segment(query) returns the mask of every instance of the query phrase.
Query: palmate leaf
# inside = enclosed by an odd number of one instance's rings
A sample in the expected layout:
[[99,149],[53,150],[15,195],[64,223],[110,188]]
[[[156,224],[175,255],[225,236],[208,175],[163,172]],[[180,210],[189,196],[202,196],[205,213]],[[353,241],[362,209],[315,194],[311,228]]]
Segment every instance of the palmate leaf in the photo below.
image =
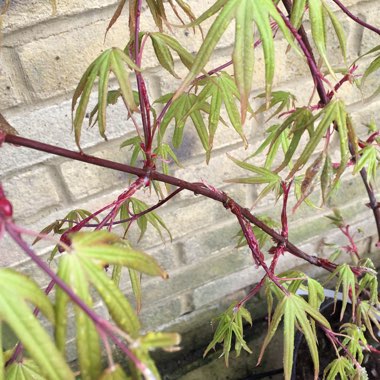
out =
[[359,302],[357,306],[356,313],[356,320],[359,326],[364,323],[370,334],[375,341],[378,341],[378,337],[376,335],[374,331],[373,326],[378,330],[380,329],[380,322],[379,324],[380,316],[380,312],[376,307],[368,301],[364,300]]
[[232,183],[255,184],[266,184],[266,186],[263,190],[258,197],[256,201],[257,202],[270,192],[274,190],[277,194],[280,190],[281,184],[281,178],[278,174],[274,173],[268,169],[256,166],[236,159],[227,154],[228,157],[236,164],[240,167],[247,170],[257,174],[256,176],[244,178],[236,178],[227,180],[224,182]]
[[334,72],[327,58],[326,37],[326,19],[329,18],[339,41],[340,47],[344,60],[346,60],[346,38],[344,30],[342,26],[332,10],[328,6],[324,0],[294,0],[292,7],[290,20],[293,26],[297,29],[301,26],[302,20],[306,10],[306,6],[308,6],[309,12],[312,36],[319,53],[330,73],[334,76]]
[[[183,142],[184,130],[187,118],[190,117],[199,137],[203,147],[206,152],[206,157],[209,157],[210,153],[209,140],[209,134],[202,117],[201,110],[206,110],[207,113],[210,113],[210,104],[204,103],[196,107],[193,106],[197,101],[197,96],[193,94],[187,94],[182,94],[182,95],[172,103],[165,115],[160,125],[160,140],[162,140],[168,125],[174,119],[175,123],[172,141],[174,147],[179,148]],[[164,101],[165,98],[160,98],[156,102]]]
[[74,379],[74,375],[67,365],[64,358],[51,340],[50,336],[41,325],[26,302],[29,301],[34,305],[39,308],[42,312],[50,321],[54,321],[54,313],[53,308],[49,300],[36,283],[25,276],[8,269],[0,269],[0,281],[2,285],[0,293],[0,320],[4,322],[9,326],[24,345],[35,364],[34,368],[38,367],[38,372],[43,378],[52,379]]
[[[138,217],[137,222],[140,231],[139,242],[143,237],[147,229],[149,223],[158,233],[163,241],[164,241],[161,229],[164,229],[172,241],[172,236],[169,230],[162,219],[158,214],[151,210],[150,212]],[[136,198],[132,197],[122,204],[120,218],[132,218],[137,215],[145,211],[150,207],[144,202]],[[128,228],[128,225],[125,227]]]
[[267,347],[274,335],[282,319],[284,319],[284,376],[286,380],[290,380],[293,364],[294,340],[296,326],[300,328],[304,335],[307,343],[314,366],[314,373],[316,377],[319,371],[319,360],[316,336],[311,324],[311,318],[330,330],[331,328],[328,322],[318,310],[314,308],[301,297],[293,294],[284,295],[282,300],[278,304],[275,311],[268,329],[267,335],[263,343],[259,358],[260,362]]
[[376,267],[374,265],[371,259],[367,258],[364,260],[359,262],[359,266],[364,267],[370,269],[361,277],[359,281],[359,285],[358,296],[366,289],[369,293],[369,300],[371,304],[375,305],[379,305],[378,294],[378,283]]
[[364,358],[363,352],[363,348],[367,346],[367,340],[365,337],[364,333],[366,329],[365,326],[358,327],[356,324],[350,323],[344,323],[340,328],[341,333],[345,335],[344,339],[343,339],[342,343],[354,358],[361,364]]
[[[75,313],[76,331],[76,342],[81,378],[88,380],[98,378],[101,372],[101,362],[100,339],[93,321],[89,317],[79,306],[75,305],[74,309]],[[76,294],[87,306],[92,307],[93,303],[86,274],[78,256],[73,254],[66,254],[59,260],[58,276],[70,286]],[[57,288],[56,295],[56,334],[57,346],[64,352],[65,341],[67,338],[67,306],[69,301],[69,297],[61,288]]]
[[[275,169],[275,172],[278,173],[286,167],[293,168],[292,159],[298,147],[302,137],[307,130],[309,136],[312,136],[314,132],[314,125],[315,119],[312,114],[309,110],[305,108],[301,108],[296,110],[293,115],[287,118],[282,125],[275,136],[274,143],[272,141],[271,148],[276,142],[277,136],[281,137],[286,132],[288,132],[287,136],[288,143],[284,152],[284,158],[280,166]],[[282,130],[285,131],[281,133]]]
[[[92,62],[82,77],[74,93],[72,101],[73,123],[73,127],[75,134],[75,140],[80,149],[80,140],[82,127],[90,97],[96,78],[99,78],[98,87],[98,116],[97,116],[99,132],[102,137],[106,138],[105,132],[106,128],[106,111],[108,95],[108,88],[109,76],[111,72],[114,74],[119,84],[122,98],[129,112],[131,113],[137,110],[129,79],[129,74],[125,66],[127,66],[135,70],[140,70],[128,56],[121,49],[115,48],[111,48],[102,53],[96,60]],[[80,97],[78,107],[77,102]]]
[[[215,133],[220,122],[226,124],[220,115],[222,105],[224,105],[228,115],[231,125],[240,136],[246,148],[248,143],[243,131],[243,127],[239,111],[236,102],[241,100],[239,91],[233,78],[227,73],[223,71],[218,74],[213,76],[209,76],[196,83],[204,86],[195,99],[195,101],[188,114],[198,109],[209,115],[208,116],[208,127],[209,137],[208,146],[210,151],[212,150]],[[249,106],[248,105],[248,112],[254,113]],[[210,98],[210,103],[207,102]]]
[[[92,232],[80,232],[70,236],[72,243],[70,252],[63,256],[59,261],[58,274],[90,308],[93,302],[90,292],[90,283],[103,300],[114,322],[132,337],[137,337],[140,325],[136,315],[128,301],[119,289],[114,280],[108,277],[104,270],[104,266],[106,263],[128,267],[150,275],[160,275],[167,279],[167,274],[158,265],[155,260],[146,254],[133,249],[128,245],[123,243],[119,237],[106,231],[96,231]],[[92,320],[76,305],[75,312],[77,332],[77,346],[82,379],[94,379],[100,376],[100,355],[99,336]],[[60,350],[64,351],[65,343],[67,336],[67,307],[70,300],[67,294],[57,288],[56,299],[56,342]]]
[[356,305],[357,300],[356,289],[357,281],[355,275],[348,264],[339,265],[329,277],[327,281],[329,281],[335,276],[338,278],[336,283],[334,301],[334,312],[336,307],[337,297],[340,287],[342,287],[342,304],[340,316],[340,320],[342,320],[348,303],[349,299],[352,304],[352,314],[354,317],[354,312]]
[[295,47],[291,34],[277,10],[272,0],[262,0],[258,2],[255,0],[219,0],[202,14],[192,25],[199,24],[216,13],[219,13],[209,30],[196,56],[190,71],[175,94],[177,99],[201,71],[209,60],[218,42],[232,20],[235,19],[235,39],[233,57],[235,79],[241,98],[241,121],[244,122],[247,110],[248,98],[252,88],[252,76],[254,64],[253,48],[253,38],[254,40],[253,27],[249,25],[255,24],[259,33],[263,48],[265,59],[266,92],[269,100],[269,95],[271,90],[273,79],[275,66],[273,33],[270,23],[270,18],[275,21],[287,41],[291,46]]
[[5,375],[7,380],[45,380],[46,377],[42,375],[40,369],[36,363],[29,359],[25,359],[21,362],[16,362],[9,366],[6,370]]
[[353,174],[357,174],[362,169],[366,166],[367,172],[367,178],[370,183],[374,184],[376,177],[378,162],[378,153],[377,149],[375,145],[369,144],[362,149],[359,153],[359,159],[356,163],[354,169]]
[[235,304],[232,304],[226,311],[217,318],[219,321],[212,340],[204,352],[203,357],[205,357],[211,349],[215,349],[217,344],[223,343],[223,354],[225,358],[225,363],[228,368],[229,356],[232,345],[232,339],[235,338],[235,346],[234,346],[237,358],[240,354],[242,348],[249,353],[253,353],[252,352],[245,342],[243,332],[243,320],[252,325],[252,319],[250,313],[242,306],[235,308]]
[[193,55],[189,52],[174,38],[166,34],[158,32],[149,33],[156,56],[161,66],[165,69],[176,78],[181,78],[174,72],[174,60],[172,55],[170,49],[176,52],[183,64],[189,69],[190,69],[193,63],[194,59]]
[[79,255],[95,261],[102,265],[110,264],[126,266],[127,267],[152,276],[160,276],[165,279],[169,276],[157,263],[155,259],[143,252],[134,249],[124,243],[118,236],[106,231],[95,231],[91,232],[79,232],[72,236],[72,246],[77,255]]
[[292,178],[296,172],[302,168],[302,166],[306,164],[314,152],[331,125],[334,121],[339,134],[340,140],[340,145],[341,161],[334,180],[334,184],[332,186],[332,190],[335,188],[341,175],[342,175],[348,161],[349,155],[347,139],[348,139],[345,106],[341,100],[336,100],[331,102],[319,113],[312,118],[314,120],[321,118],[318,125],[312,133],[308,142],[292,168],[287,178],[288,179]]
[[[262,105],[255,111],[255,114],[267,111],[277,106],[277,107],[270,117],[265,121],[268,121],[280,113],[285,110],[289,110],[290,107],[294,107],[296,98],[292,93],[284,91],[272,91],[270,97],[270,102]],[[264,93],[257,96],[258,99],[265,98],[268,96]]]
[[[61,235],[74,226],[78,223],[90,217],[92,214],[91,212],[84,209],[76,209],[69,212],[66,216],[61,219],[55,221],[50,224],[42,230],[41,229],[40,234],[47,234],[52,233]],[[53,260],[58,251],[58,244],[53,249],[49,258],[49,262]],[[94,215],[89,221],[93,220],[99,222],[98,218]],[[36,244],[42,237],[37,237],[32,244]]]
[[[360,86],[363,90],[366,82],[371,75],[380,69],[380,55],[379,53],[380,49],[380,45],[379,45],[361,56],[357,59],[360,59],[368,55],[376,53],[374,58],[368,66],[364,72],[361,81]],[[380,85],[374,92],[371,96],[376,96],[380,91]]]
[[353,378],[356,372],[354,365],[350,360],[343,356],[341,356],[334,360],[325,368],[323,376],[323,380],[334,380],[338,378],[343,379]]

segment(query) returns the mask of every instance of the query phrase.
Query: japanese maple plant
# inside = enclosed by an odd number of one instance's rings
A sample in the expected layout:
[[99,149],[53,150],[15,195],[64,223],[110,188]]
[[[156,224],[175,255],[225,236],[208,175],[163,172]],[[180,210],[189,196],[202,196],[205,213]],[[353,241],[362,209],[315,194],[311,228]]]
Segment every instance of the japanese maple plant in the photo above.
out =
[[[14,270],[4,268],[0,270],[0,320],[14,332],[20,341],[14,348],[0,354],[0,378],[18,379],[25,378],[72,379],[79,375],[67,363],[65,348],[69,305],[73,306],[77,332],[76,341],[80,379],[160,379],[159,374],[149,351],[176,347],[181,341],[177,333],[151,332],[142,334],[137,312],[119,288],[120,272],[127,267],[138,310],[141,299],[140,274],[169,277],[156,260],[129,243],[130,225],[138,225],[143,235],[147,228],[168,229],[155,211],[184,190],[215,201],[215,207],[224,207],[236,221],[239,230],[238,245],[248,245],[254,266],[263,270],[263,277],[244,298],[230,306],[219,318],[214,337],[206,349],[205,354],[221,345],[228,366],[230,350],[252,352],[244,338],[244,327],[253,320],[246,306],[259,291],[263,291],[268,301],[268,330],[261,347],[259,362],[279,329],[283,331],[283,362],[285,379],[291,378],[296,330],[303,333],[313,363],[315,379],[321,372],[326,379],[367,378],[363,355],[377,350],[368,340],[376,342],[380,316],[376,267],[368,256],[361,257],[348,224],[336,209],[331,212],[332,229],[338,227],[347,239],[347,246],[335,248],[330,259],[318,257],[318,252],[305,252],[288,240],[288,212],[294,212],[304,202],[313,207],[310,195],[319,188],[321,196],[319,207],[327,207],[329,198],[335,194],[345,173],[361,177],[369,203],[363,207],[370,207],[380,237],[380,213],[374,190],[378,158],[379,131],[374,123],[368,126],[368,134],[360,136],[340,94],[341,85],[362,88],[380,67],[380,44],[350,63],[346,58],[346,34],[336,15],[336,10],[376,35],[380,35],[380,29],[353,14],[338,0],[218,0],[200,16],[183,1],[145,0],[157,27],[147,32],[139,27],[143,0],[120,1],[106,31],[118,20],[122,10],[129,13],[129,39],[124,46],[108,49],[92,62],[80,80],[72,99],[73,125],[78,151],[73,151],[25,138],[15,133],[11,127],[0,129],[0,143],[21,146],[131,174],[133,179],[116,199],[98,210],[74,210],[48,226],[40,233],[27,230],[14,222],[11,203],[0,186],[0,236],[9,235],[20,248],[51,280],[44,292],[33,280]],[[186,143],[184,129],[193,126],[205,151],[205,165],[211,159],[214,137],[222,123],[234,129],[248,149],[244,161],[229,156],[235,164],[248,173],[244,178],[226,178],[229,182],[263,186],[259,199],[271,194],[283,206],[277,220],[256,216],[253,204],[242,205],[204,178],[198,182],[189,182],[170,175],[171,164],[178,164],[175,149]],[[101,136],[105,137],[107,107],[122,101],[135,127],[136,135],[121,144],[133,150],[130,166],[88,155],[81,148],[81,135],[86,114],[90,114],[90,123],[96,125]],[[276,69],[274,37],[282,37],[298,59],[307,64],[312,80],[308,96],[319,99],[300,106],[294,94],[271,88]],[[275,267],[279,261],[292,256],[323,269],[335,283],[335,290],[342,298],[340,313],[342,318],[349,303],[352,307],[351,319],[335,331],[319,309],[326,296],[322,284],[316,279],[294,270],[279,274]],[[174,56],[187,72],[177,90],[154,100],[149,96],[144,77],[144,49],[151,43],[162,70],[177,78]],[[204,70],[229,24],[234,24],[234,44],[231,60],[209,71]],[[263,112],[271,116],[266,123],[267,135],[256,151],[251,151],[244,127],[246,120]],[[24,235],[34,235],[36,245],[40,239],[54,239],[56,246],[51,254],[59,263],[55,272],[24,239]],[[176,28],[201,29],[203,37],[199,50],[193,55],[170,33]],[[265,92],[257,97],[263,105],[253,108],[255,52],[258,48],[263,50],[265,73]],[[317,331],[325,335],[336,351],[336,357],[325,369],[320,368]],[[327,48],[330,38],[325,31],[329,23],[340,44],[340,65],[331,64]],[[148,207],[138,196],[147,187],[158,194],[159,203]],[[92,308],[95,292],[109,310],[110,320],[98,315]],[[115,362],[114,346],[126,356],[123,364]],[[97,88],[97,103],[94,109],[89,108],[90,94]],[[49,322],[54,334],[50,335],[39,317],[40,312]],[[288,200],[291,191],[296,195],[296,204],[289,211]],[[264,156],[261,167],[250,163],[251,158]],[[167,17],[169,7],[179,19],[175,22]],[[334,262],[338,251],[344,258],[341,264]],[[117,85],[116,89],[108,88],[111,77]],[[123,226],[121,235],[114,232],[115,226]],[[212,21],[209,29],[203,25],[210,17]],[[380,88],[374,87],[372,96],[376,96]],[[224,70],[233,67],[233,76]],[[55,297],[47,297],[53,289]],[[129,81],[133,74],[135,86]],[[264,251],[270,254],[265,260]]]

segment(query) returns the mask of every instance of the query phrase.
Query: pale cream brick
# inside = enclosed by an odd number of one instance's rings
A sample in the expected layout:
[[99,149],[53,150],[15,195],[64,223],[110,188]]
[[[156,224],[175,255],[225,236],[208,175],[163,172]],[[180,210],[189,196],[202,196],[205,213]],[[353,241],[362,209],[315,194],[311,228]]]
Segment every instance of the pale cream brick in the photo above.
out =
[[86,0],[57,0],[57,11],[56,15],[52,15],[52,8],[49,0],[30,0],[26,1],[18,0],[12,0],[9,10],[4,18],[3,27],[4,32],[8,33],[40,23],[45,22],[53,18],[57,18],[61,16],[66,16],[80,13],[96,9],[104,8],[111,5],[116,5],[118,1],[116,0],[94,0],[90,1]]
[[[170,230],[174,239],[193,234],[195,231],[207,228],[212,225],[214,226],[227,220],[233,220],[234,216],[229,211],[224,208],[222,204],[210,199],[201,199],[200,197],[199,201],[195,201],[187,199],[176,204],[172,203],[169,207],[160,208],[157,212],[163,219],[167,226]],[[237,186],[229,188],[227,195],[245,205],[244,197],[245,198],[247,194],[245,186]]]
[[[4,113],[4,115],[11,124],[16,128],[20,135],[24,137],[40,141],[49,144],[77,151],[74,136],[71,126],[71,101],[64,101],[54,105],[38,108],[34,111],[28,112],[21,110],[14,115],[11,113]],[[0,174],[4,175],[15,170],[24,168],[37,163],[45,161],[53,156],[47,153],[20,147],[3,144],[1,155],[7,159],[0,159]],[[122,102],[119,102],[115,105],[109,106],[107,110],[107,127],[106,134],[109,140],[130,134],[135,129],[131,121],[127,119],[128,114]],[[81,137],[81,144],[82,148],[88,148],[104,140],[99,134],[98,129],[96,124],[92,129],[87,128],[88,123],[88,119],[85,119]],[[93,96],[87,109],[92,110],[96,101]]]
[[[63,179],[73,199],[80,199],[98,193],[103,190],[115,188],[115,186],[120,186],[123,182],[127,186],[129,181],[129,177],[127,173],[120,172],[85,163],[73,161],[65,161],[60,167]],[[96,152],[94,155],[98,157],[124,163],[128,163],[128,151],[125,149],[120,150],[118,145],[113,144],[112,147],[105,146],[103,150]]]
[[[204,180],[206,183],[216,187],[219,187],[226,184],[225,180],[232,178],[254,176],[255,174],[239,167],[228,157],[226,153],[222,153],[214,156],[207,165],[203,162],[197,162],[191,165],[186,165],[182,168],[175,171],[175,175],[184,180],[191,182],[198,182]],[[233,158],[241,160],[248,156],[247,152],[243,148],[232,150],[228,152]]]
[[24,98],[19,86],[20,79],[15,70],[16,65],[12,58],[12,54],[11,50],[3,47],[0,50],[0,111],[4,111],[6,109],[17,105],[23,102]]
[[112,46],[123,48],[128,40],[128,31],[125,27],[125,19],[119,22],[110,30],[104,44],[104,32],[108,24],[109,20],[104,20],[96,21],[86,26],[34,41],[31,42],[19,48],[18,51],[23,68],[34,91],[37,98],[44,99],[49,98],[56,95],[68,93],[76,87],[81,77],[91,62],[104,50]]
[[[379,21],[380,17],[380,12],[379,5],[378,1],[371,1],[373,2],[360,4],[360,7],[354,9],[353,13],[359,16],[363,20],[372,25],[380,29],[380,25]],[[360,48],[360,54],[365,53],[376,46],[380,44],[380,39],[379,35],[364,27],[363,32],[362,42]]]
[[15,220],[21,220],[32,216],[38,213],[47,211],[51,208],[59,205],[61,201],[53,179],[49,169],[45,167],[38,167],[26,172],[20,173],[2,182],[6,193],[13,205]]

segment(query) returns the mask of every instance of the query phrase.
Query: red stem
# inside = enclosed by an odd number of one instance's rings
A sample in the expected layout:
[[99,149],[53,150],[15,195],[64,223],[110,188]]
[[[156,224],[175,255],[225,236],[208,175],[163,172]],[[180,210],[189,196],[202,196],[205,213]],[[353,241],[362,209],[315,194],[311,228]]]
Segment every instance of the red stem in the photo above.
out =
[[[153,164],[151,161],[151,150],[153,138],[152,133],[150,115],[150,105],[146,88],[144,79],[140,71],[135,71],[136,78],[139,97],[140,108],[143,127],[145,144],[144,145],[144,151],[146,155],[146,163],[148,167],[152,166]],[[141,59],[139,43],[140,24],[140,20],[142,4],[142,0],[137,0],[136,8],[135,31],[135,39],[134,43],[135,53],[135,61],[137,66],[140,67],[141,65]]]
[[[144,215],[145,215],[151,212],[160,207],[180,192],[184,190],[183,188],[178,188],[170,194],[165,198],[153,206],[141,212],[136,214],[129,218],[123,219],[116,221],[112,222],[112,225],[116,225],[125,223],[136,220]],[[86,224],[82,227],[87,227],[89,228],[94,227],[98,227],[100,223],[92,224]],[[62,221],[74,223],[77,223],[75,224],[81,223],[71,220],[66,219]],[[106,223],[103,227],[107,227],[111,225],[111,223]]]
[[380,29],[377,28],[370,24],[369,24],[362,20],[358,17],[351,13],[349,9],[342,4],[339,0],[333,0],[341,9],[345,14],[357,23],[370,30],[380,35]]

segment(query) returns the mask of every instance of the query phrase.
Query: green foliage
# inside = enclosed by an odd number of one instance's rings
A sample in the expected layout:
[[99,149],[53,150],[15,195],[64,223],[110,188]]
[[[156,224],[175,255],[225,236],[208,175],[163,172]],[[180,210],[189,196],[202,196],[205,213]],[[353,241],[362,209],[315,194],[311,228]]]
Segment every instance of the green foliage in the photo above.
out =
[[[7,324],[27,350],[16,359],[17,348],[1,355],[0,378],[15,379],[73,379],[74,375],[66,361],[66,346],[69,322],[73,312],[76,330],[76,348],[81,379],[159,379],[160,375],[149,353],[155,349],[179,350],[180,336],[174,333],[147,332],[142,336],[139,315],[142,305],[142,275],[168,277],[167,272],[149,255],[132,247],[128,240],[131,225],[136,224],[139,231],[138,243],[153,228],[163,241],[165,233],[172,239],[169,228],[154,210],[167,201],[156,177],[161,176],[171,198],[169,183],[181,187],[184,181],[168,177],[172,163],[181,166],[175,151],[185,144],[185,129],[191,123],[205,152],[206,164],[210,161],[219,125],[232,126],[247,150],[251,139],[244,127],[248,112],[259,121],[263,112],[267,123],[276,117],[273,125],[260,126],[267,133],[254,152],[248,152],[245,161],[226,155],[248,174],[225,182],[264,186],[256,202],[272,193],[277,201],[284,198],[280,222],[265,215],[257,218],[267,228],[261,229],[247,217],[248,207],[237,205],[225,192],[205,183],[188,183],[188,189],[206,189],[238,218],[241,230],[237,235],[237,247],[248,246],[254,256],[269,247],[270,260],[259,263],[266,275],[240,303],[232,305],[218,317],[214,336],[204,352],[204,356],[221,345],[227,367],[232,349],[238,357],[242,350],[252,353],[244,338],[244,324],[252,325],[252,317],[243,305],[264,286],[270,322],[259,356],[259,363],[282,323],[284,351],[283,362],[285,379],[291,379],[296,331],[303,332],[314,366],[314,377],[318,378],[320,369],[317,330],[322,330],[333,344],[338,357],[323,369],[324,379],[365,379],[364,351],[369,349],[368,336],[377,341],[376,329],[380,329],[377,272],[371,260],[357,257],[354,268],[346,259],[340,265],[331,263],[351,250],[354,244],[346,223],[337,208],[328,219],[348,237],[351,246],[341,247],[331,244],[335,251],[329,260],[304,253],[288,241],[288,222],[287,185],[294,190],[293,213],[303,203],[313,207],[327,207],[348,167],[353,166],[352,174],[367,178],[366,189],[372,198],[379,158],[379,136],[374,122],[369,125],[370,136],[365,141],[359,137],[339,89],[346,82],[356,82],[365,93],[365,85],[380,69],[380,46],[376,46],[348,65],[345,32],[336,15],[324,0],[295,0],[288,2],[277,0],[217,0],[198,18],[184,0],[148,0],[144,2],[154,21],[155,30],[142,31],[138,19],[145,16],[140,2],[120,0],[106,30],[106,35],[128,5],[130,38],[121,48],[115,47],[103,51],[90,65],[81,78],[72,98],[72,121],[76,144],[80,148],[84,119],[88,117],[90,126],[97,124],[100,136],[106,139],[107,108],[121,100],[136,129],[136,135],[126,137],[119,147],[130,149],[129,165],[143,167],[139,179],[131,184],[114,202],[94,213],[81,209],[74,210],[44,228],[33,243],[51,233],[61,235],[61,239],[52,252],[50,260],[56,257],[58,250],[65,251],[58,259],[56,277],[50,274],[55,293],[54,300],[50,300],[34,281],[11,270],[0,269],[0,326]],[[308,104],[286,90],[273,90],[276,67],[276,33],[308,64],[321,101],[312,105],[314,89],[310,88],[310,100]],[[335,280],[335,307],[339,295],[342,299],[340,320],[345,316],[348,304],[352,305],[351,321],[340,326],[340,333],[335,332],[320,311],[326,291],[318,281],[295,269],[276,275],[276,265],[283,255],[294,255],[331,271],[328,281]],[[182,81],[177,89],[152,100],[144,78],[144,45],[150,43],[161,70]],[[191,52],[175,38],[170,12],[187,28],[199,28],[203,38],[199,50]],[[234,39],[231,61],[209,71],[205,69],[227,29],[233,23]],[[332,67],[328,55],[328,22],[334,29],[342,55],[342,68]],[[253,71],[259,63],[254,50],[262,45],[265,89],[255,89]],[[152,185],[159,198],[159,204],[150,206],[138,198],[138,190]],[[128,372],[113,360],[110,341],[123,350],[130,360]],[[123,269],[128,273],[135,302],[135,309],[121,290]],[[111,321],[103,320],[94,310],[99,300],[105,305]],[[356,63],[369,60],[359,83],[355,78]],[[317,206],[308,198],[320,186],[321,205]],[[93,90],[98,94],[96,103],[90,113],[88,109]],[[117,224],[123,228],[124,238],[110,232]],[[7,220],[0,208],[0,236]],[[10,0],[6,0],[0,10],[1,16],[10,7]],[[46,322],[54,332],[54,342],[45,330]],[[177,60],[187,70],[184,76],[179,75]],[[202,27],[207,19],[211,25],[204,37]],[[223,71],[230,63],[233,67],[233,76]],[[103,365],[102,347],[106,351],[108,363]],[[259,103],[255,112],[251,100],[254,96]],[[42,321],[36,317],[37,309],[44,315]],[[102,212],[112,207],[112,212],[105,217]],[[136,86],[130,79],[131,73],[136,75]],[[289,15],[282,14],[284,7],[290,9]],[[83,232],[82,228],[94,228],[92,232]],[[57,2],[50,0],[54,13]],[[378,86],[371,97],[380,93]]]
[[[34,244],[41,240],[42,236],[46,235],[52,232],[55,234],[61,235],[71,229],[76,225],[84,220],[91,221],[99,222],[98,218],[92,215],[92,213],[86,210],[82,209],[71,210],[64,218],[55,221],[50,224],[42,230],[40,231],[40,235],[33,241],[33,245]],[[53,260],[58,251],[58,245],[56,245],[52,251],[49,260]]]
[[356,277],[348,264],[343,264],[338,266],[328,279],[328,281],[336,276],[337,278],[335,290],[334,302],[336,307],[337,297],[340,288],[342,288],[342,304],[340,318],[342,320],[346,309],[348,300],[350,299],[352,303],[352,313],[354,313],[355,306],[357,301],[356,290],[357,281]]
[[[357,61],[370,55],[375,57],[370,63],[369,65],[364,72],[363,76],[362,76],[360,85],[363,90],[365,88],[365,84],[368,78],[369,77],[380,69],[380,45],[373,48],[359,57]],[[379,92],[380,90],[380,86],[379,86],[372,95],[372,96],[376,96]]]
[[[117,48],[113,48],[107,50],[94,60],[83,75],[75,91],[72,101],[72,113],[76,109],[73,119],[73,127],[75,134],[75,141],[80,148],[80,140],[83,121],[85,116],[90,97],[96,78],[99,78],[98,85],[98,98],[97,121],[100,135],[105,139],[106,123],[106,109],[108,101],[108,92],[109,76],[111,72],[114,74],[119,84],[122,98],[129,113],[137,111],[137,106],[136,106],[129,79],[129,74],[125,66],[136,70],[140,70],[132,60],[121,50]],[[78,107],[77,102],[80,97]]]
[[253,22],[256,26],[262,42],[265,59],[266,81],[266,90],[268,102],[272,86],[275,65],[273,32],[270,23],[270,17],[275,21],[290,45],[295,46],[290,33],[272,1],[270,0],[261,1],[259,5],[256,1],[250,0],[239,1],[235,0],[219,0],[201,15],[197,19],[194,24],[199,24],[215,14],[219,13],[209,30],[202,45],[199,50],[190,71],[177,91],[177,98],[201,71],[209,60],[214,49],[226,29],[232,20],[235,19],[235,37],[233,57],[235,79],[241,98],[241,118],[244,123],[248,106],[248,98],[252,88],[252,77],[254,65],[254,55],[253,51],[254,37],[252,26]]
[[353,378],[356,372],[353,363],[345,357],[341,356],[334,360],[325,368],[324,373],[323,379],[330,380],[334,380],[339,378],[343,380]]
[[140,235],[138,240],[140,241],[146,233],[148,225],[149,224],[157,231],[162,240],[164,240],[161,229],[164,229],[172,241],[172,237],[170,231],[166,226],[162,218],[157,215],[154,211],[150,211],[144,214],[143,213],[147,211],[149,207],[146,203],[136,198],[132,197],[125,201],[120,209],[120,220],[131,219],[129,223],[125,222],[123,223],[126,231],[128,230],[129,226],[136,218],[137,224],[140,230]]
[[38,366],[38,373],[50,379],[75,379],[63,357],[35,316],[26,301],[30,302],[41,310],[41,311],[50,321],[54,321],[55,316],[53,307],[46,295],[41,291],[37,284],[25,276],[8,269],[0,269],[0,280],[2,284],[0,300],[0,320],[8,325],[20,340],[27,350],[33,361],[19,366],[15,363],[15,368],[8,368],[7,377],[16,378],[17,372],[29,373],[34,370]]
[[319,371],[319,358],[317,344],[317,339],[311,322],[315,321],[326,328],[331,329],[329,323],[326,319],[317,309],[307,302],[301,297],[291,293],[289,294],[284,294],[278,304],[270,321],[268,328],[268,332],[264,340],[259,358],[260,362],[266,349],[277,330],[281,321],[284,321],[283,331],[284,337],[284,373],[285,379],[290,379],[292,370],[293,362],[295,328],[299,328],[304,334],[314,365],[314,373],[316,377]]
[[[167,277],[166,272],[160,268],[154,259],[142,252],[133,249],[117,236],[106,231],[73,234],[70,251],[59,259],[57,274],[87,306],[93,307],[95,299],[92,290],[93,288],[104,302],[115,325],[135,342],[136,349],[144,359],[148,359],[150,350],[159,347],[167,348],[179,344],[178,334],[150,333],[144,337],[139,337],[140,323],[134,310],[119,288],[103,269],[106,264],[124,266],[132,270],[155,276]],[[4,284],[0,298],[1,306],[0,319],[9,325],[24,345],[33,360],[27,360],[21,364],[15,363],[7,369],[7,378],[20,378],[22,372],[27,379],[35,373],[33,378],[66,379],[75,378],[64,361],[69,313],[68,305],[73,301],[64,289],[57,287],[54,306],[34,282],[26,277],[7,269],[1,269],[0,274],[1,280]],[[100,341],[97,326],[83,308],[74,303],[77,349],[82,379],[95,379],[113,376],[122,376],[121,369],[108,369],[102,376]],[[26,303],[26,299],[39,308],[48,319],[54,323],[55,346]],[[152,361],[152,370],[156,371]]]
[[262,191],[258,197],[257,201],[269,193],[274,192],[278,195],[280,190],[281,182],[281,177],[277,174],[268,169],[253,165],[233,158],[234,157],[228,156],[232,161],[240,167],[258,175],[253,177],[241,178],[230,179],[225,182],[234,183],[257,184],[265,184],[266,186]]
[[232,304],[226,311],[215,319],[219,321],[212,340],[204,352],[205,357],[209,351],[217,346],[217,344],[223,344],[223,351],[222,355],[224,355],[226,367],[229,363],[229,353],[232,348],[233,338],[235,342],[234,347],[237,358],[240,354],[242,348],[249,353],[253,353],[247,345],[244,339],[243,328],[243,322],[245,321],[251,325],[252,325],[252,319],[250,313],[242,306],[236,308],[236,304]]

